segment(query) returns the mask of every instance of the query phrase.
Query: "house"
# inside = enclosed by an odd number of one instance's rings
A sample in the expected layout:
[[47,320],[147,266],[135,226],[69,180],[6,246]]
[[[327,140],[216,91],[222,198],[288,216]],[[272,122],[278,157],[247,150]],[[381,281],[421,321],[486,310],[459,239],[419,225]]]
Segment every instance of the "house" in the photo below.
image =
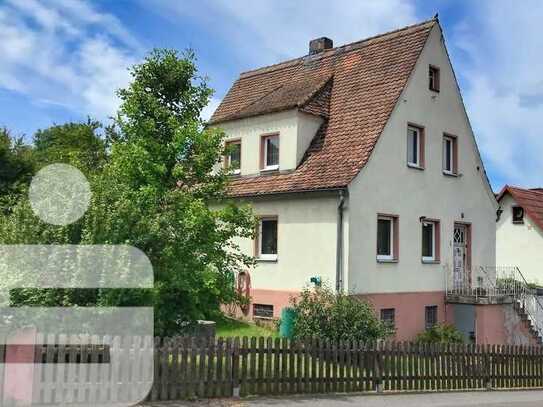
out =
[[497,264],[503,265],[507,267],[516,267],[528,282],[543,285],[543,188],[525,189],[506,185],[500,192],[497,197],[500,207],[500,215],[497,221],[496,240],[496,250]]
[[289,61],[243,73],[234,83],[210,120],[210,124],[224,130],[229,148],[223,164],[232,174],[230,194],[233,198],[250,203],[261,221],[255,241],[239,240],[240,247],[257,258],[257,267],[243,275],[252,303],[245,311],[250,318],[279,317],[282,309],[303,287],[320,280],[338,289],[370,301],[381,318],[395,324],[397,340],[411,339],[426,328],[438,322],[455,322],[467,337],[477,337],[478,342],[505,340],[506,333],[496,331],[505,318],[500,309],[490,312],[478,302],[453,295],[450,302],[446,293],[480,280],[480,267],[495,266],[495,224],[497,203],[488,181],[447,51],[439,21],[434,19],[336,48],[329,38],[311,40],[307,55]]

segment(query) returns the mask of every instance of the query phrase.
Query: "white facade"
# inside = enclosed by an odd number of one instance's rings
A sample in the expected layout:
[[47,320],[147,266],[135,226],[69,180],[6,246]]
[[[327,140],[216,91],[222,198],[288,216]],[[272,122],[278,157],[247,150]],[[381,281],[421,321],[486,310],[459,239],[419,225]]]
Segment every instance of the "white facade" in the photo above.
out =
[[510,194],[505,194],[501,200],[500,205],[503,211],[496,226],[496,259],[498,265],[503,266],[518,267],[523,276],[530,282],[543,285],[543,233],[540,227],[533,222],[529,215],[524,214],[524,223],[513,223],[512,216],[512,207],[518,205]]
[[[471,268],[495,265],[495,213],[497,205],[483,172],[483,168],[442,38],[440,28],[435,25],[415,68],[368,162],[350,186],[350,250],[348,281],[349,292],[357,293],[411,292],[416,291],[443,291],[445,282],[444,269],[452,269],[452,243],[454,222],[470,223],[472,234]],[[378,263],[375,257],[377,213],[393,214],[399,216],[399,261],[395,263]],[[441,230],[441,261],[435,264],[422,264],[421,259],[421,216],[440,220]],[[425,139],[425,170],[407,167],[406,161],[408,122],[424,127]],[[444,175],[442,169],[442,143],[444,133],[457,136],[459,176]],[[428,65],[440,67],[440,93],[433,92],[428,89]]]

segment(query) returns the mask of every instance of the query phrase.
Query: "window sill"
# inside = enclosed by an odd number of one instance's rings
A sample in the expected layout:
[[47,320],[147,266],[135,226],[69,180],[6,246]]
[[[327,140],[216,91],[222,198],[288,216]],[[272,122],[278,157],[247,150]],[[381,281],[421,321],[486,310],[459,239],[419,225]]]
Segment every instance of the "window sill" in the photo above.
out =
[[425,168],[419,165],[414,164],[410,163],[407,163],[407,167],[414,169],[420,170],[424,170]]
[[398,259],[380,259],[378,258],[376,259],[377,263],[398,263]]
[[256,260],[257,262],[268,263],[274,263],[278,262],[278,258],[277,257],[273,258],[265,258],[257,257]]
[[440,264],[440,260],[427,260],[421,259],[421,263],[424,264]]
[[261,316],[253,315],[253,319],[261,320],[272,321],[276,318],[273,317],[271,317]]
[[452,177],[457,178],[459,177],[459,174],[458,173],[448,172],[444,170],[442,172],[444,176]]
[[277,166],[271,166],[265,167],[260,170],[262,172],[267,172],[278,171],[279,169],[279,165],[275,165]]
[[440,93],[440,89],[436,89],[430,88],[429,89],[431,92],[439,94]]
[[513,224],[517,224],[520,225],[526,223],[523,221],[512,221]]

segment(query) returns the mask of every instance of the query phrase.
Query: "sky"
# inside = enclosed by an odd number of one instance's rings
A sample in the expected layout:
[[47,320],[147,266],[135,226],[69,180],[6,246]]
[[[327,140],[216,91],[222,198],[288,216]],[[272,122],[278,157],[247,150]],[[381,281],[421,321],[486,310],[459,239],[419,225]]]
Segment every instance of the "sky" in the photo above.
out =
[[507,0],[482,1],[458,0],[326,0],[298,1],[276,0],[93,0],[0,0],[0,125],[29,140],[35,130],[68,121],[80,121],[90,117],[106,123],[119,106],[115,90],[126,86],[130,79],[128,68],[141,60],[153,48],[193,49],[197,56],[200,73],[207,76],[215,93],[204,113],[208,118],[240,72],[275,63],[306,54],[309,39],[329,36],[339,45],[428,19],[438,13],[454,68],[492,187],[498,191],[504,183],[527,187],[543,186],[543,137],[541,124],[543,117],[543,2],[527,0],[521,3]]

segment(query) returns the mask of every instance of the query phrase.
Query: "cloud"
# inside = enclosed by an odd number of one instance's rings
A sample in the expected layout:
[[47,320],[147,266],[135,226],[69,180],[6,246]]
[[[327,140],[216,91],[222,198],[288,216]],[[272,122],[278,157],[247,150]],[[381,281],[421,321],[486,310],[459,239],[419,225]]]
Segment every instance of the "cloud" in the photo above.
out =
[[217,42],[224,41],[228,46],[230,51],[258,66],[302,55],[307,52],[308,40],[322,36],[329,36],[337,45],[358,40],[379,33],[413,23],[417,21],[415,9],[411,2],[402,0],[341,0],[334,2],[323,0],[314,0],[310,2],[285,2],[244,0],[232,1],[200,0],[197,7],[189,7],[186,3],[164,0],[145,0],[142,4],[173,20],[188,19],[198,22],[214,33]]
[[220,99],[213,97],[212,97],[209,102],[207,106],[202,110],[201,114],[201,118],[206,121],[209,120],[214,112],[218,107],[221,101]]
[[492,178],[495,189],[499,188],[501,183],[517,184],[523,186],[543,186],[543,130],[541,125],[543,114],[543,83],[541,79],[543,68],[543,37],[538,35],[543,17],[543,3],[536,1],[527,1],[520,8],[515,2],[502,2],[498,8],[492,3],[480,3],[470,11],[474,12],[453,30],[453,44],[458,50],[459,58],[455,58],[456,71],[460,72],[466,83],[465,100],[478,141],[487,165],[491,167]]
[[0,67],[0,87],[26,95],[34,102],[63,106],[83,116],[88,115],[101,119],[105,119],[114,113],[118,105],[115,90],[128,84],[130,78],[127,68],[136,62],[141,52],[136,39],[127,31],[116,17],[106,13],[101,13],[85,2],[68,0],[49,0],[46,5],[35,0],[6,0],[0,7],[0,53],[2,60]]

